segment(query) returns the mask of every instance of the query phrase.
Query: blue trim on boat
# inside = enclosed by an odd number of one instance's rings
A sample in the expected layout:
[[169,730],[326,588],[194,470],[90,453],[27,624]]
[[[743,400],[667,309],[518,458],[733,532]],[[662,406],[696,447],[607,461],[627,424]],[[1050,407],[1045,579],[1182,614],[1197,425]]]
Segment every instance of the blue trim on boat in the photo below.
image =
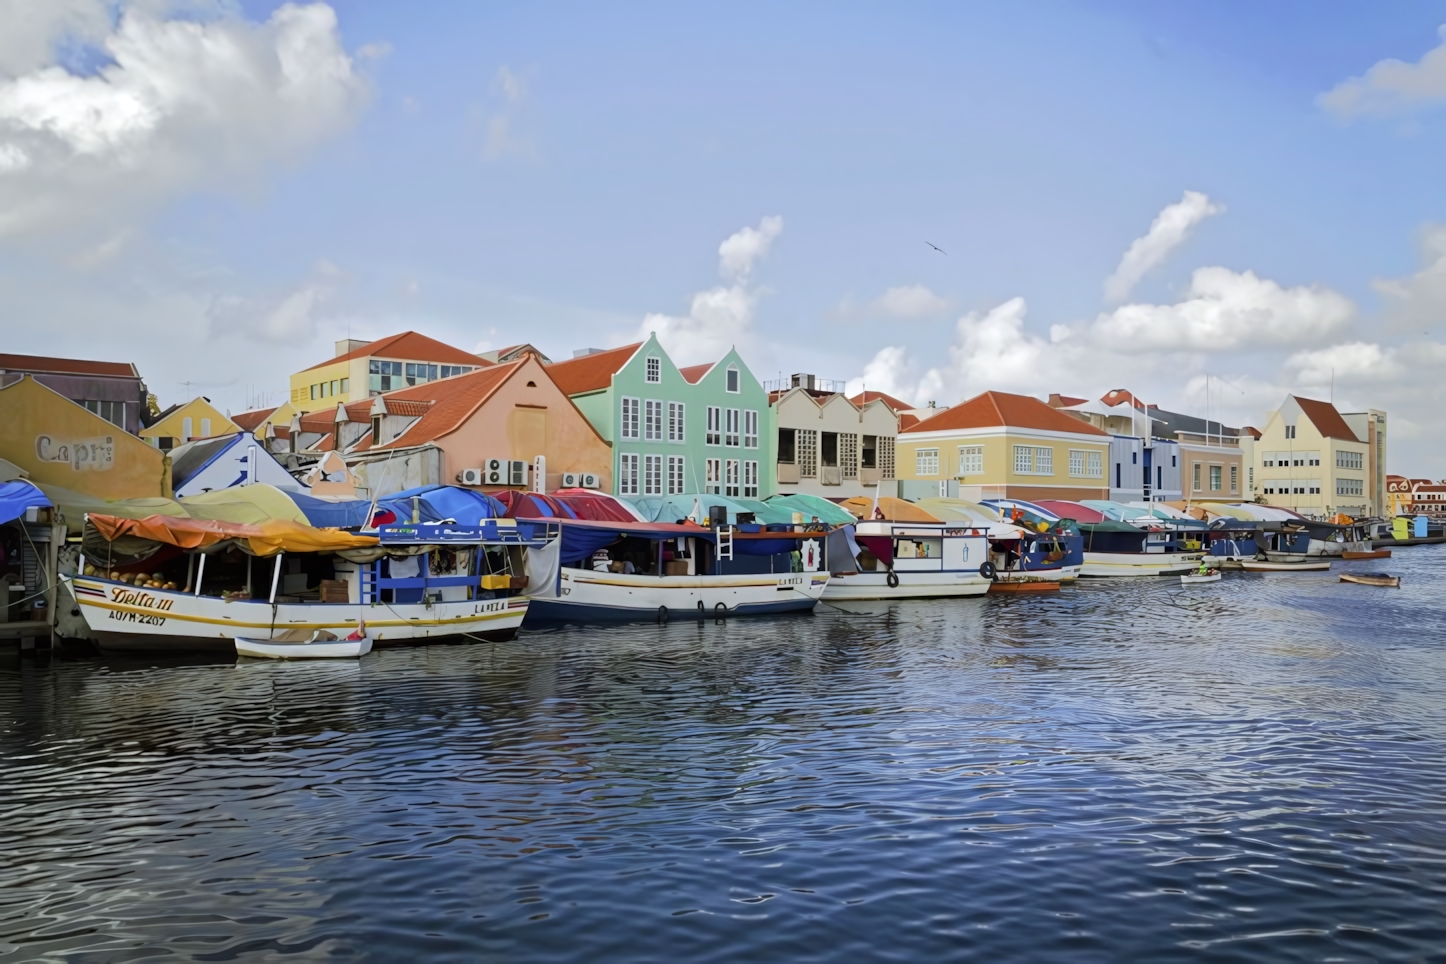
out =
[[[651,622],[657,619],[657,608],[617,607],[565,602],[561,600],[532,597],[523,624],[524,629],[540,623],[572,622],[577,623],[600,622]],[[727,610],[728,618],[796,612],[812,612],[817,602],[813,599],[805,597],[779,602],[746,604]],[[675,621],[699,618],[694,609],[669,609],[670,619]],[[707,608],[707,618],[715,618],[714,608]]]

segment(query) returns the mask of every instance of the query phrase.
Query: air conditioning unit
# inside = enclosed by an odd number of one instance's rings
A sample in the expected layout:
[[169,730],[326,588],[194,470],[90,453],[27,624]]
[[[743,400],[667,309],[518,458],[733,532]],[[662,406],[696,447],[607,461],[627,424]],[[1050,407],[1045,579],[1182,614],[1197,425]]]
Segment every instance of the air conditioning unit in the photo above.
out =
[[486,459],[482,472],[483,480],[482,484],[489,485],[504,486],[508,484],[508,468],[509,464],[506,460],[496,459]]
[[464,485],[471,486],[479,486],[484,484],[484,473],[482,469],[476,468],[465,468],[457,476],[459,482]]
[[582,473],[580,476],[580,483],[582,488],[592,489],[596,489],[600,488],[600,479],[598,475],[593,473]]
[[515,486],[524,486],[527,484],[528,472],[528,462],[518,460],[508,461],[510,481],[507,484]]
[[562,473],[561,478],[561,488],[575,488],[580,487],[580,473]]

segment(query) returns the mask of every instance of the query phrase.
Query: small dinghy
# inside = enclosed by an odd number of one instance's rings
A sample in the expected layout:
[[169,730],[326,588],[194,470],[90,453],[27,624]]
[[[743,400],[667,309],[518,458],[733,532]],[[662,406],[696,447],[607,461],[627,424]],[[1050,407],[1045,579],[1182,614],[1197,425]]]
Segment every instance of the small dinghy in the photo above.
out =
[[1312,562],[1295,562],[1243,561],[1239,564],[1247,571],[1315,571],[1328,570],[1332,567],[1330,561]]
[[1202,574],[1198,572],[1187,573],[1181,574],[1180,579],[1181,583],[1187,585],[1217,582],[1222,579],[1222,575],[1218,568],[1208,573]]
[[1382,573],[1343,573],[1340,577],[1340,581],[1372,586],[1398,588],[1400,584],[1400,577]]
[[992,593],[1030,593],[1059,591],[1061,583],[1053,581],[1023,582],[1001,582],[992,582],[987,592]]
[[1359,551],[1347,550],[1342,553],[1342,558],[1346,560],[1372,559],[1379,558],[1390,558],[1392,554],[1390,549],[1381,549],[1383,550],[1363,551]]
[[237,656],[277,659],[358,658],[371,651],[372,639],[365,634],[364,624],[359,624],[357,631],[343,639],[323,629],[309,633],[302,630],[292,630],[269,639],[234,638]]

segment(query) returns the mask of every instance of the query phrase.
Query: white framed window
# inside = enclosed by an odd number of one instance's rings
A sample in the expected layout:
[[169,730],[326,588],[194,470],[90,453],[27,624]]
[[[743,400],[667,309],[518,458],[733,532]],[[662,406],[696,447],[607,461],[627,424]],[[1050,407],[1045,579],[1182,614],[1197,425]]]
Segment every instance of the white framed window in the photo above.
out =
[[717,406],[708,406],[706,424],[706,444],[710,446],[721,445],[722,441],[722,408]]
[[643,455],[643,496],[657,496],[662,494],[662,485],[663,457],[659,455]]
[[657,384],[661,382],[661,366],[660,359],[654,356],[651,356],[646,359],[646,382],[652,384]]
[[753,449],[758,448],[758,410],[743,410],[743,447]]
[[741,391],[740,386],[740,377],[738,368],[731,366],[727,369],[726,376],[726,391],[729,393],[738,393]]
[[667,459],[667,493],[671,496],[686,493],[685,457],[669,455]]
[[1085,465],[1087,452],[1083,450],[1070,449],[1068,453],[1068,463],[1069,475],[1073,477],[1083,477],[1085,474]]
[[958,452],[958,473],[962,476],[983,474],[983,446],[960,446]]
[[[1103,478],[1103,458],[1102,453],[1095,451],[1087,452],[1087,477],[1094,478]],[[1174,463],[1172,457],[1172,466]]]
[[663,401],[649,399],[644,402],[644,412],[643,435],[644,440],[653,441],[661,441],[663,437]]
[[722,460],[715,458],[708,458],[706,462],[706,471],[705,494],[721,494],[722,478]]
[[1358,479],[1337,478],[1336,483],[1336,494],[1339,496],[1363,496],[1363,481]]
[[725,497],[740,497],[740,461],[735,459],[728,459],[725,465]]
[[192,418],[188,416],[183,418],[183,424],[182,433],[184,441],[190,441],[193,436],[193,422]]
[[1341,468],[1359,470],[1363,468],[1363,458],[1362,453],[1341,450],[1336,452],[1336,467]]
[[1015,445],[1014,450],[1014,473],[1027,474],[1033,472],[1033,458],[1034,448],[1029,446]]
[[635,496],[639,494],[639,455],[632,453],[622,453],[619,457],[619,468],[617,488],[618,494]]
[[939,471],[939,450],[935,448],[921,448],[916,450],[916,475],[923,476],[936,476]]
[[201,438],[211,438],[211,420],[208,418],[203,418],[200,420],[201,428]]
[[621,405],[620,439],[640,439],[640,399],[631,397],[622,397]]
[[668,441],[672,443],[685,443],[685,403],[669,401],[668,406]]
[[1230,492],[1237,492],[1239,487],[1239,466],[1232,464],[1230,467]]
[[1053,475],[1052,458],[1052,448],[1046,447],[1037,447],[1034,451],[1034,473],[1041,475]]
[[759,498],[759,463],[755,461],[744,461],[743,466],[743,498]]
[[818,466],[818,450],[819,432],[815,429],[798,429],[796,433],[796,461],[798,465],[801,478],[817,478]]
[[1292,425],[1286,425],[1284,428],[1285,439],[1296,439],[1296,426]]
[[740,441],[739,429],[740,417],[740,410],[735,408],[728,408],[725,413],[726,419],[725,424],[724,443],[725,447],[739,447]]
[[1209,468],[1209,486],[1211,491],[1220,491],[1222,488],[1222,483],[1223,467],[1219,465],[1211,465]]

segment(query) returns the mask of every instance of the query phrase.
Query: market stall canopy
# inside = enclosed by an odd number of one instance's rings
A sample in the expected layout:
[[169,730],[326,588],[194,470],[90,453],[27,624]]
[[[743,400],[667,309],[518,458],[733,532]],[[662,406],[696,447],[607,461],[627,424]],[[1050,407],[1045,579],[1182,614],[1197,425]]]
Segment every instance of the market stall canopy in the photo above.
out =
[[616,521],[648,521],[627,501],[601,491],[581,488],[556,489],[552,497],[566,499],[573,508],[578,511],[581,518],[604,519],[612,519],[616,516]]
[[28,481],[17,480],[0,483],[0,525],[21,517],[29,507],[51,507],[52,503],[41,489]]
[[991,526],[1001,522],[998,510],[968,500],[953,498],[933,497],[919,500],[916,505],[947,522],[963,522]]
[[258,556],[270,556],[280,552],[312,552],[371,547],[378,544],[377,537],[351,534],[332,529],[318,529],[286,520],[272,520],[255,525],[157,515],[139,519],[128,519],[110,515],[91,513],[88,521],[109,543],[124,539],[136,539],[171,545],[184,549],[203,549],[228,540],[235,540],[245,551]]
[[349,498],[327,498],[299,492],[287,494],[305,516],[305,520],[315,527],[363,528],[367,526],[371,504],[370,500],[360,500]]
[[[713,494],[683,494],[663,497],[653,497],[636,500],[636,506],[641,513],[655,521],[675,522],[679,519],[692,518],[696,521],[707,521],[710,506],[721,506],[726,510],[728,524],[738,525],[738,513],[753,513],[758,524],[792,524],[792,511],[754,499],[731,498]],[[701,519],[695,517],[695,512],[700,513]]]
[[193,519],[211,520],[247,524],[259,524],[274,520],[287,520],[303,525],[312,524],[307,514],[299,507],[292,494],[268,484],[258,483],[211,491],[203,494],[183,497],[179,503]]
[[772,496],[765,500],[768,505],[781,507],[790,513],[790,522],[792,512],[802,512],[804,522],[808,522],[816,515],[821,522],[833,525],[844,525],[853,523],[857,519],[854,515],[839,504],[824,498],[807,494],[793,494]]
[[[878,498],[877,505],[886,521],[899,522],[936,523],[943,521],[913,503],[899,498],[885,496]],[[857,519],[872,520],[875,500],[867,497],[853,497],[840,504]]]
[[1076,523],[1089,524],[1095,524],[1105,522],[1107,517],[1096,508],[1089,505],[1077,502],[1060,500],[1040,500],[1037,504],[1063,518],[1073,519]]
[[[380,497],[377,501],[378,510],[389,510],[398,522],[411,522],[415,498],[420,522],[450,519],[462,525],[479,525],[484,519],[504,517],[505,505],[487,494],[456,486],[428,485],[406,490]],[[377,524],[392,521],[377,518]]]
[[132,519],[139,519],[154,515],[189,517],[185,509],[176,500],[154,497],[119,500],[109,500],[42,483],[38,486],[58,509],[66,525],[72,529],[79,529],[87,513],[97,513]]

